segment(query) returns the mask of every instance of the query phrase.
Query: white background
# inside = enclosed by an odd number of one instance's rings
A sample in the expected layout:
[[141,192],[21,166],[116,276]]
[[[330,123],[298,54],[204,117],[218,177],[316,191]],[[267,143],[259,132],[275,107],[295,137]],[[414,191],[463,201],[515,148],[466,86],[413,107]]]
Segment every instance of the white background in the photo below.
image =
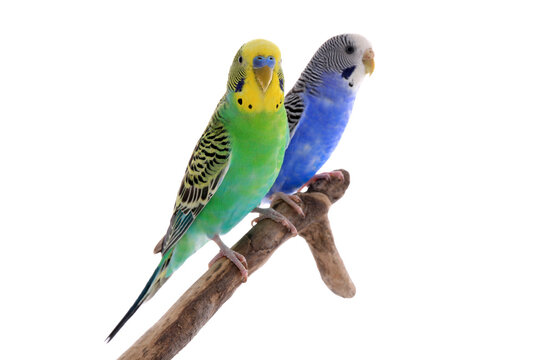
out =
[[[318,47],[330,36],[346,32],[361,33],[371,40],[376,56],[375,73],[363,82],[347,132],[324,170],[347,168],[353,178],[346,196],[330,210],[337,244],[358,291],[353,299],[338,298],[323,285],[307,246],[301,238],[290,240],[230,299],[177,357],[183,359],[236,358],[279,359],[538,359],[540,330],[540,162],[540,65],[538,13],[529,1],[454,1],[443,4],[431,1],[331,1],[325,2],[223,2],[213,5],[197,2],[85,1],[3,1],[0,6],[0,254],[1,280],[0,319],[2,359],[115,359],[130,345],[203,273],[218,247],[210,243],[190,258],[151,302],[145,304],[109,345],[103,341],[135,299],[160,259],[151,250],[167,228],[177,190],[190,154],[225,89],[228,68],[240,44],[255,38],[268,38],[281,47],[288,90]],[[223,239],[231,245],[249,228],[248,218]]]

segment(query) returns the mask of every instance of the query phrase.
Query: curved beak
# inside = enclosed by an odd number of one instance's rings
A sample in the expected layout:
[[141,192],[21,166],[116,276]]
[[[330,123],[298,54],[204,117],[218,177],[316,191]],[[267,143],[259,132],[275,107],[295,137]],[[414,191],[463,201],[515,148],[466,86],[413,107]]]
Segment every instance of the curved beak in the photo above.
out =
[[371,47],[364,52],[362,60],[363,63],[365,68],[365,73],[370,75],[373,73],[375,65],[374,60],[374,53]]
[[268,66],[264,66],[262,67],[253,69],[255,76],[255,77],[261,88],[263,92],[264,93],[265,93],[272,79],[273,73],[273,69]]

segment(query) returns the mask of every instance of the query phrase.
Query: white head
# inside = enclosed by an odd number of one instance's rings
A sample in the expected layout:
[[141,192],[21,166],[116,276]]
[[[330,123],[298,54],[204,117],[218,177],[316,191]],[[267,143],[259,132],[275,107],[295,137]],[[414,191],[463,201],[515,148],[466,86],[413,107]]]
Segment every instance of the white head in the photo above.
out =
[[302,74],[303,79],[302,83],[309,86],[310,83],[314,85],[319,85],[324,74],[333,73],[345,84],[356,91],[365,75],[373,73],[374,67],[374,53],[370,42],[362,36],[357,34],[342,34],[329,39],[319,48]]

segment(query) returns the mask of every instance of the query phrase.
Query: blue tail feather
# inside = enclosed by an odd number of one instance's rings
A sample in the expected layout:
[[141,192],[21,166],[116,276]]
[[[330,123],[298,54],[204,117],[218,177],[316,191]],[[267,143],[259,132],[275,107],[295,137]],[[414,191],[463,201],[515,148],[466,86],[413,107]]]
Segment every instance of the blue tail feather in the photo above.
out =
[[161,261],[148,281],[140,294],[132,306],[112,331],[106,339],[105,342],[110,342],[124,325],[133,315],[144,302],[152,297],[168,278],[165,274],[168,265],[172,256],[172,249],[170,249],[163,257]]

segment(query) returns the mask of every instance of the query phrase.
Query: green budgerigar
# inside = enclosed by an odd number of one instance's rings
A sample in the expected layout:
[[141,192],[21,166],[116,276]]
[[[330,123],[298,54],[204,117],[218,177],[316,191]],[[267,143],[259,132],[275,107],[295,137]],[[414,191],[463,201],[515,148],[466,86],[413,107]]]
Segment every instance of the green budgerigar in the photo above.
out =
[[110,341],[127,321],[145,301],[149,300],[184,261],[211,238],[219,245],[220,251],[211,263],[224,256],[231,260],[239,269],[243,280],[247,280],[248,272],[245,257],[227,247],[220,239],[220,235],[228,232],[255,207],[259,204],[274,182],[279,172],[289,137],[287,117],[283,104],[284,98],[284,80],[281,64],[281,55],[277,46],[269,41],[259,39],[244,44],[237,53],[230,69],[226,93],[220,101],[207,127],[195,148],[186,170],[177,198],[168,230],[156,247],[155,252],[162,252],[162,259],[136,301],[105,341]]

